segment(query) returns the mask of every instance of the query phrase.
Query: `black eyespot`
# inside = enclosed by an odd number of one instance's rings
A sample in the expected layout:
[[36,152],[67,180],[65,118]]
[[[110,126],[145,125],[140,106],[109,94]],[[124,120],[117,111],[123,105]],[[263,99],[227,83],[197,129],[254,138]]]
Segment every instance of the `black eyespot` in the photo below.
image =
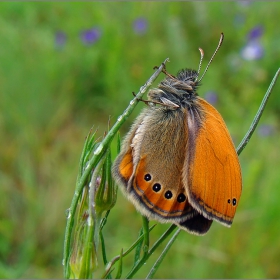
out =
[[233,198],[232,203],[234,206],[238,203],[237,202],[236,198]]
[[167,199],[171,199],[173,195],[171,191],[167,191],[165,194],[165,198]]
[[184,202],[186,200],[186,196],[182,193],[180,193],[177,198],[177,201],[180,203]]
[[157,183],[153,185],[153,188],[152,186],[153,191],[158,192],[161,190],[161,185],[158,183]]
[[231,202],[231,200],[229,198],[227,202],[230,204]]
[[145,181],[150,181],[151,179],[151,175],[150,174],[146,174],[144,177]]

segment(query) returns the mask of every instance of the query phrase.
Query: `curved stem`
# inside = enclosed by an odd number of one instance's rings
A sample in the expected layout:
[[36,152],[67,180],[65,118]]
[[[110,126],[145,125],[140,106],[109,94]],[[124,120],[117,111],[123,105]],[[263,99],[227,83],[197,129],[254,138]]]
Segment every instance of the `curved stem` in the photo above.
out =
[[164,258],[174,242],[181,231],[180,227],[173,235],[172,237],[169,241],[161,254],[157,260],[154,264],[152,268],[146,278],[146,279],[150,279],[153,278],[153,277],[160,265]]
[[236,150],[238,155],[242,154],[241,153],[248,143],[253,133],[256,128],[259,121],[261,117],[268,100],[271,94],[273,88],[280,73],[280,68],[279,68],[276,73],[265,95],[258,110],[252,123],[249,129],[239,145]]
[[[123,257],[127,256],[140,242],[144,239],[144,234],[142,233],[138,238],[131,246],[128,250],[123,253]],[[115,257],[111,260],[111,261],[107,263],[106,268],[106,272],[111,270],[112,266],[120,259],[120,255],[119,255]],[[156,226],[154,225],[150,227],[149,231],[150,231]]]
[[144,255],[140,261],[136,264],[128,274],[126,278],[128,279],[132,278],[135,274],[144,264],[152,254],[158,247],[177,227],[176,225],[172,224],[168,229],[157,241],[149,251],[146,255]]

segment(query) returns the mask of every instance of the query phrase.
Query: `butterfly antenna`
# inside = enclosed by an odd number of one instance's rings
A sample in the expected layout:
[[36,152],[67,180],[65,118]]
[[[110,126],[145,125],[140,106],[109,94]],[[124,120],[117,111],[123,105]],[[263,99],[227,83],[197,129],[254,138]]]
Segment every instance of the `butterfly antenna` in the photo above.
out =
[[202,62],[204,55],[204,51],[200,48],[199,47],[200,55],[200,60],[198,69],[197,74],[198,77],[201,69]]
[[[222,33],[221,32],[221,36],[217,47],[211,58],[206,67],[201,77],[198,82],[200,82],[204,76],[208,69],[211,63],[215,56],[222,44],[224,38],[224,34]],[[200,64],[199,66],[199,71],[200,69]],[[200,63],[201,65],[201,62]]]

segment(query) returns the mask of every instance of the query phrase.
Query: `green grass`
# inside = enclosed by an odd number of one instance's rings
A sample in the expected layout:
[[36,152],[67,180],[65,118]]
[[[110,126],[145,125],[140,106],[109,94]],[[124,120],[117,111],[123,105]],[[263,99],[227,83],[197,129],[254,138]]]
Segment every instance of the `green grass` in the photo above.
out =
[[[218,97],[217,108],[223,115],[236,144],[240,142],[251,122],[262,98],[275,72],[280,66],[280,31],[278,27],[280,4],[276,2],[253,2],[247,6],[236,2],[199,2],[150,2],[20,3],[0,3],[0,127],[1,131],[0,164],[0,278],[57,278],[63,276],[62,257],[63,242],[66,220],[65,211],[69,207],[75,186],[80,155],[85,137],[92,126],[99,127],[99,136],[106,130],[109,115],[113,123],[126,107],[132,96],[153,72],[153,68],[169,56],[168,71],[174,74],[180,69],[186,67],[197,69],[199,60],[198,46],[205,51],[204,67],[211,56],[219,40],[220,32],[225,32],[225,41],[203,80],[199,93],[202,97],[209,91],[215,91]],[[228,229],[214,222],[209,233],[203,237],[192,236],[182,231],[154,277],[161,278],[279,278],[280,241],[279,237],[280,197],[280,157],[279,140],[280,80],[274,90],[260,124],[272,127],[274,132],[267,136],[261,135],[258,129],[249,144],[240,156],[243,174],[243,193],[232,228]],[[141,218],[131,204],[119,193],[117,203],[111,214],[104,230],[109,259],[118,254],[122,248],[126,249],[137,237],[141,224]],[[264,31],[259,40],[265,49],[262,59],[252,61],[244,60],[240,54],[247,41],[247,35],[255,26],[262,26]],[[99,27],[101,36],[93,45],[85,46],[80,39],[80,32],[93,27]],[[134,20],[141,17],[147,20],[147,30],[142,34],[137,34],[133,27]],[[60,30],[67,34],[66,44],[60,48],[55,47],[55,33]],[[155,253],[144,268],[135,276],[144,278],[159,254]],[[125,134],[133,120],[144,105],[140,104],[120,132]],[[158,224],[151,234],[152,242],[169,226]],[[124,271],[128,270],[132,260],[124,259]]]

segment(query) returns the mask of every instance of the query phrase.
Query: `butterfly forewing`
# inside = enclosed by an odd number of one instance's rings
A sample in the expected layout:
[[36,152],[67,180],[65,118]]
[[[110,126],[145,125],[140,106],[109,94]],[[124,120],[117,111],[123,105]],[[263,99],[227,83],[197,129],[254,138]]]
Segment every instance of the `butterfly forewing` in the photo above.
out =
[[[189,139],[195,138],[195,142],[188,146],[187,156],[188,160],[186,161],[183,175],[190,203],[200,212],[206,217],[210,219],[214,219],[226,225],[231,225],[241,193],[242,186],[241,177],[241,171],[239,161],[232,141],[223,119],[216,109],[204,100],[198,97],[197,101],[203,113],[203,118],[202,125],[196,130],[189,130],[190,135]],[[191,120],[197,122],[197,120]]]

